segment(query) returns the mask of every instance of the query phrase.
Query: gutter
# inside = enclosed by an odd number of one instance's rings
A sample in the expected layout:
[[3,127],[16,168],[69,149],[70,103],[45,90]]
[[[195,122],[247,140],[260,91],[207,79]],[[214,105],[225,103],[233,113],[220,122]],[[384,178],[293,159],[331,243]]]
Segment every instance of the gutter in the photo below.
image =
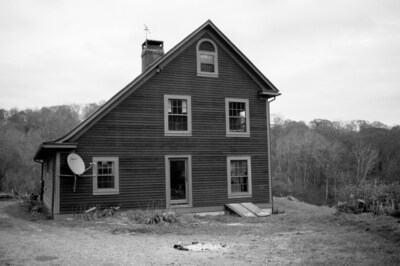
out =
[[78,144],[79,143],[71,142],[66,143],[48,142],[43,142],[39,147],[34,156],[34,161],[37,162],[44,157],[42,153],[46,150],[52,150],[71,149],[76,149]]
[[271,161],[271,147],[270,149],[271,144],[270,133],[271,129],[270,124],[270,111],[269,107],[270,103],[276,100],[276,99],[275,95],[271,101],[266,100],[268,101],[268,121],[269,119],[268,128],[268,156],[269,166],[268,164],[269,169],[270,179],[270,190],[271,196],[272,212],[273,214],[274,206],[273,201],[272,184],[272,178]]
[[271,102],[275,101],[276,97],[280,95],[280,92],[279,94],[272,97],[272,100],[269,100],[268,96],[266,99],[266,106],[267,126],[267,135],[268,155],[268,167],[269,183],[269,187],[270,199],[272,207],[272,212],[273,214],[274,207],[272,191],[272,180],[271,161],[271,150],[270,145],[271,147],[270,133],[271,129],[270,124],[270,109],[269,107]]

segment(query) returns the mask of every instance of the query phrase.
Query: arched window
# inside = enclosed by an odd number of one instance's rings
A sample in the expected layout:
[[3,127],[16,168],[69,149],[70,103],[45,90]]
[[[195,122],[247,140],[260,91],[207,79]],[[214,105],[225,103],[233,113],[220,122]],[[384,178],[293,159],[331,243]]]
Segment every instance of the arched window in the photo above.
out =
[[218,75],[218,57],[217,48],[213,41],[212,41],[208,39],[203,39],[198,42],[197,47],[197,72],[199,76],[206,76],[217,77]]

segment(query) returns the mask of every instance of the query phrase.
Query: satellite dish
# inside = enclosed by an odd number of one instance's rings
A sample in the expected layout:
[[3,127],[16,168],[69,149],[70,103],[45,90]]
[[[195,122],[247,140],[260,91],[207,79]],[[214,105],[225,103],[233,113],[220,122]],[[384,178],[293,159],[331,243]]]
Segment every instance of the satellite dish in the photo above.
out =
[[80,175],[84,173],[85,171],[85,165],[82,159],[78,154],[74,153],[70,153],[67,158],[67,162],[70,169],[75,175]]

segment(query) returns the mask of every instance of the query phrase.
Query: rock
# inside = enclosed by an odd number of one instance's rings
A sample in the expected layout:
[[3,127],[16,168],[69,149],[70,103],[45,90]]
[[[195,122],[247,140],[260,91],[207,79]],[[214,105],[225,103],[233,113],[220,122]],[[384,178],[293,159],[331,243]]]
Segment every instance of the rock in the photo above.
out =
[[287,199],[291,201],[300,201],[291,195],[289,195],[288,197],[287,195]]
[[179,250],[188,251],[189,249],[180,244],[176,244],[175,246],[174,244],[174,248]]

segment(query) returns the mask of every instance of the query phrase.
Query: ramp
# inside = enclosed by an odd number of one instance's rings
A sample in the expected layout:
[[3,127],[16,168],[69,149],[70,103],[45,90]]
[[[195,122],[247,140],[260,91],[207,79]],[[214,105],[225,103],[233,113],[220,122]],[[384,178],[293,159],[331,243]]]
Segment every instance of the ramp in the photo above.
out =
[[259,217],[263,217],[271,215],[271,210],[264,210],[257,207],[257,206],[250,202],[246,202],[248,203],[241,203],[242,207],[243,206]]
[[242,217],[256,217],[256,215],[252,212],[243,206],[239,203],[232,203],[230,204],[226,204],[225,206],[229,209],[236,213]]

